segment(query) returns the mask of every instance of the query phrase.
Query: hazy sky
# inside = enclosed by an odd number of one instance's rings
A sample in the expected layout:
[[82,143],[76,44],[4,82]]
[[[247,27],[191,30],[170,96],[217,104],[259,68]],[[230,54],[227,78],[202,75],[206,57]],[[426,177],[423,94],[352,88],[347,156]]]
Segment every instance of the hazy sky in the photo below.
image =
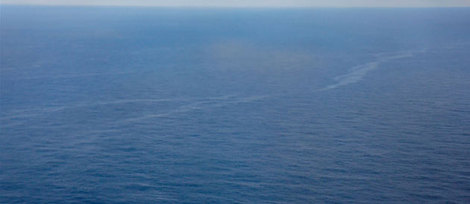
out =
[[49,5],[101,5],[124,6],[171,6],[194,7],[445,7],[470,6],[470,0],[0,0],[1,4],[26,4]]

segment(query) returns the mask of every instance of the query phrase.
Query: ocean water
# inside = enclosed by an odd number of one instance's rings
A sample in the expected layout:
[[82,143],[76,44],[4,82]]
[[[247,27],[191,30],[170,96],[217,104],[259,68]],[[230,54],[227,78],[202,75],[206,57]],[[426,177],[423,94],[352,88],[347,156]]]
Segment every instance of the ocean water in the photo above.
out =
[[390,203],[470,203],[470,8],[422,9],[189,9],[86,7],[22,7],[1,5],[0,13],[0,203]]

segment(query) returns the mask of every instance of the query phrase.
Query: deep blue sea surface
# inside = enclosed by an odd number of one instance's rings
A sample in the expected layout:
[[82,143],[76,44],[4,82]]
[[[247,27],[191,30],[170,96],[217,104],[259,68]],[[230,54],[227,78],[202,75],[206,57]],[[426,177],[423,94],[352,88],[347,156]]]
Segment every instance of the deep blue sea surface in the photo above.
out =
[[390,202],[419,203],[439,202],[470,203],[470,8],[420,9],[191,9],[84,7],[19,7],[1,5],[0,14],[0,203],[253,203],[386,203]]

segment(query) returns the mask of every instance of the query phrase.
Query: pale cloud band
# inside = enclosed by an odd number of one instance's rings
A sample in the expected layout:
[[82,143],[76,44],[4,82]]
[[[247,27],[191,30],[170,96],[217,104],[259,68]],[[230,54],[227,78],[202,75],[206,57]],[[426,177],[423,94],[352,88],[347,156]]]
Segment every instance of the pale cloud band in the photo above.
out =
[[30,5],[63,5],[72,6],[76,5],[81,6],[85,5],[96,6],[148,6],[171,7],[470,7],[470,0],[0,0],[1,4]]

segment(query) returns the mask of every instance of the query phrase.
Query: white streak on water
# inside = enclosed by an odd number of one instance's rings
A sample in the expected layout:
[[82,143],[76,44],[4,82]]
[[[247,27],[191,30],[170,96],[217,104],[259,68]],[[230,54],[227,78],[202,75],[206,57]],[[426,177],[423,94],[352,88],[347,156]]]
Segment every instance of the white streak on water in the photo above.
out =
[[382,54],[376,55],[379,57],[374,61],[370,62],[360,65],[351,68],[349,72],[345,74],[336,77],[333,79],[337,82],[327,86],[316,91],[324,91],[334,89],[343,86],[359,82],[370,72],[378,68],[380,64],[388,62],[393,60],[412,57],[417,53],[426,51],[424,49],[419,51],[411,52],[411,51],[392,54]]
[[101,73],[94,73],[74,74],[70,74],[54,75],[36,76],[32,76],[15,78],[15,80],[36,80],[41,79],[46,80],[46,79],[50,80],[61,79],[65,79],[82,78],[86,78],[97,77],[106,76],[121,75],[125,75],[136,74],[139,72],[133,71],[128,71],[126,72],[121,72]]
[[215,101],[200,101],[181,106],[178,108],[164,113],[154,114],[149,114],[139,117],[126,119],[116,122],[119,124],[123,124],[141,121],[143,120],[155,118],[163,118],[172,116],[176,114],[185,113],[198,110],[205,110],[223,107],[230,105],[235,105],[243,103],[247,103],[264,99],[270,97],[270,95],[260,95],[256,96],[244,97],[232,98],[234,97],[226,98],[220,98],[223,100]]
[[122,121],[137,121],[149,118],[164,117],[179,113],[182,113],[200,109],[206,109],[210,107],[219,107],[227,104],[244,103],[260,99],[260,96],[237,98],[237,95],[232,94],[228,95],[200,98],[179,98],[157,99],[125,99],[109,101],[104,101],[92,103],[81,103],[51,107],[32,109],[27,109],[10,111],[6,116],[0,117],[1,127],[3,128],[17,126],[21,125],[28,119],[36,117],[40,117],[46,114],[51,114],[71,109],[86,108],[97,106],[102,106],[131,103],[150,103],[173,102],[188,102],[193,101],[193,102],[179,107],[179,108],[164,113],[147,115],[137,118],[126,119]]
[[174,99],[126,99],[110,101],[104,101],[92,103],[81,103],[70,105],[66,105],[50,107],[41,108],[33,109],[28,109],[11,111],[8,115],[0,118],[0,120],[12,119],[17,118],[32,117],[44,114],[58,112],[70,109],[88,107],[99,106],[103,106],[116,104],[135,103],[153,103],[164,102],[185,101],[181,98],[176,98]]

